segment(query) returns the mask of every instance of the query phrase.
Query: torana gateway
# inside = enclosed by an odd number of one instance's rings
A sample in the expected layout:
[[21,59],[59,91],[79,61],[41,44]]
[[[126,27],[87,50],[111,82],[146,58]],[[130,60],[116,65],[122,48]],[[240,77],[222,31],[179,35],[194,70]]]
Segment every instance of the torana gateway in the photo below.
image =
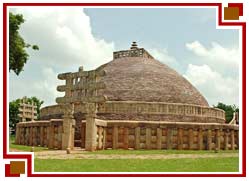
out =
[[130,49],[113,53],[113,60],[91,71],[84,71],[82,66],[78,72],[58,74],[58,78],[65,81],[65,85],[58,86],[57,90],[61,92],[65,92],[65,96],[56,98],[57,104],[45,107],[41,109],[41,120],[26,122],[21,122],[17,124],[16,135],[16,143],[24,145],[43,146],[53,149],[72,149],[75,147],[81,147],[90,151],[102,149],[178,149],[201,150],[238,149],[239,139],[239,132],[238,125],[235,124],[235,117],[230,124],[225,123],[225,111],[210,107],[205,99],[195,87],[183,77],[172,69],[156,60],[143,48],[138,48],[134,41]]

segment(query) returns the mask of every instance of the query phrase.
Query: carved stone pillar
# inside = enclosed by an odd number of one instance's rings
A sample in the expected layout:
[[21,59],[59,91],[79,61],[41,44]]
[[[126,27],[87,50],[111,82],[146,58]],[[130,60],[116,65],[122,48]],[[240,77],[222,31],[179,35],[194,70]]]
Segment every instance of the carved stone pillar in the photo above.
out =
[[167,128],[167,140],[166,138],[167,144],[166,145],[168,150],[172,149],[172,136],[173,132],[172,134],[172,128]]
[[54,147],[54,127],[53,122],[50,122],[49,133],[49,138],[48,147],[49,149],[53,149]]
[[157,149],[161,149],[162,141],[162,129],[161,128],[157,128]]
[[136,127],[135,130],[135,149],[140,149],[140,127]]
[[81,148],[85,148],[85,142],[86,130],[85,132],[86,128],[85,125],[86,127],[85,123],[84,126],[82,123],[81,128]]
[[43,138],[44,140],[44,135],[43,126],[41,126],[40,129],[40,146],[43,146],[44,143]]
[[124,129],[124,142],[123,147],[124,149],[128,149],[128,143],[129,145],[128,138],[128,129],[126,126]]
[[118,148],[118,128],[119,127],[115,126],[113,128],[113,136],[112,134],[113,138],[112,136],[113,147],[111,148],[116,149]]
[[207,132],[207,144],[208,150],[212,150],[212,130],[208,129]]
[[182,150],[183,146],[183,130],[184,129],[180,128],[178,130],[178,137],[177,135],[178,139],[177,137],[177,142],[178,146],[177,144],[178,150]]
[[198,149],[201,150],[203,149],[203,132],[202,128],[199,128],[198,135]]
[[31,126],[29,131],[30,131],[29,140],[29,144],[30,146],[34,146],[33,143],[33,138],[34,140],[33,136],[34,138],[33,131],[34,128]]
[[64,110],[62,111],[64,112],[63,119],[62,139],[62,149],[65,150],[68,148],[73,149],[74,145],[74,138],[75,120],[73,118],[73,114],[74,108],[73,104],[65,104],[63,107]]
[[192,150],[193,148],[193,144],[194,140],[193,136],[194,137],[193,133],[193,129],[191,127],[189,130],[189,134],[188,132],[189,136],[189,150]]
[[235,139],[234,130],[231,130],[231,150],[234,150],[235,148]]
[[151,149],[151,128],[147,127],[149,128],[146,128],[146,149]]
[[215,132],[216,136],[216,149],[219,150],[220,150],[221,141],[220,140],[220,130],[218,129],[216,129],[216,134]]
[[33,128],[33,146],[37,146],[37,128],[35,125]]
[[16,127],[16,131],[15,144],[19,144],[18,138],[20,137],[19,132],[19,128],[17,124]]
[[105,149],[106,145],[106,128],[107,130],[106,126],[103,131],[103,151]]
[[63,132],[62,128],[63,130],[63,125],[59,125],[58,128],[58,149],[62,149],[62,130]]
[[228,150],[228,131],[226,128],[224,131],[224,150]]
[[97,132],[97,127],[95,121],[96,117],[96,113],[97,109],[96,103],[87,103],[86,106],[86,113],[87,111],[86,118],[86,132],[85,147],[87,151],[92,151],[96,150]]

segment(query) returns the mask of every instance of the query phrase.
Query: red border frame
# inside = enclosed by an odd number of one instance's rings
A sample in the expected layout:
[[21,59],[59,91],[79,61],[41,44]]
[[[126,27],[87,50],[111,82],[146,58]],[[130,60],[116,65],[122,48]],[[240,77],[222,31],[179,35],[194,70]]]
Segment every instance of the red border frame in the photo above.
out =
[[[222,22],[222,3],[3,3],[3,159],[27,159],[27,176],[30,177],[245,177],[246,175],[246,22]],[[28,154],[21,155],[15,154],[8,154],[7,151],[7,87],[7,25],[7,7],[11,6],[201,6],[218,7],[218,25],[223,26],[242,26],[242,131],[242,168],[242,173],[236,174],[176,174],[113,174],[53,174],[55,173],[49,174],[36,174],[32,173],[32,155]]]

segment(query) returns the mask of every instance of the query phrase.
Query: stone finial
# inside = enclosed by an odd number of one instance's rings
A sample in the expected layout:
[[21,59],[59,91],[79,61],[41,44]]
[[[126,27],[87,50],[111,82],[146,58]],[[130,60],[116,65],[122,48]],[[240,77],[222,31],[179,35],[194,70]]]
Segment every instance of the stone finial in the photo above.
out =
[[134,41],[132,44],[130,49],[137,49],[138,47],[137,48],[137,43]]
[[84,66],[80,66],[79,68],[79,72],[82,72],[84,70],[83,67]]

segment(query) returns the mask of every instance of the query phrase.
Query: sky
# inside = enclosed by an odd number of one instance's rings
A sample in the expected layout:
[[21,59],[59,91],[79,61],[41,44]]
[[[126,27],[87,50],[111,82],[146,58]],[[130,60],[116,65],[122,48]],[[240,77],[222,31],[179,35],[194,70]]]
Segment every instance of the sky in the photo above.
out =
[[25,22],[21,27],[20,33],[27,43],[39,45],[40,51],[27,50],[30,56],[28,62],[25,64],[24,71],[18,76],[11,71],[9,77],[9,97],[10,101],[25,96],[35,96],[44,101],[43,106],[55,104],[55,98],[64,95],[56,91],[56,86],[64,83],[57,79],[57,74],[65,72],[73,72],[77,71],[79,66],[83,66],[85,70],[95,69],[99,66],[112,60],[112,55],[113,51],[124,50],[129,49],[132,41],[137,41],[138,46],[144,48],[150,52],[155,58],[173,68],[188,80],[201,92],[208,102],[210,106],[215,105],[220,102],[239,105],[239,62],[241,61],[239,47],[239,31],[234,29],[216,29],[216,10],[213,8],[101,8],[63,7],[19,7],[15,9],[11,9],[12,12],[24,14]]

